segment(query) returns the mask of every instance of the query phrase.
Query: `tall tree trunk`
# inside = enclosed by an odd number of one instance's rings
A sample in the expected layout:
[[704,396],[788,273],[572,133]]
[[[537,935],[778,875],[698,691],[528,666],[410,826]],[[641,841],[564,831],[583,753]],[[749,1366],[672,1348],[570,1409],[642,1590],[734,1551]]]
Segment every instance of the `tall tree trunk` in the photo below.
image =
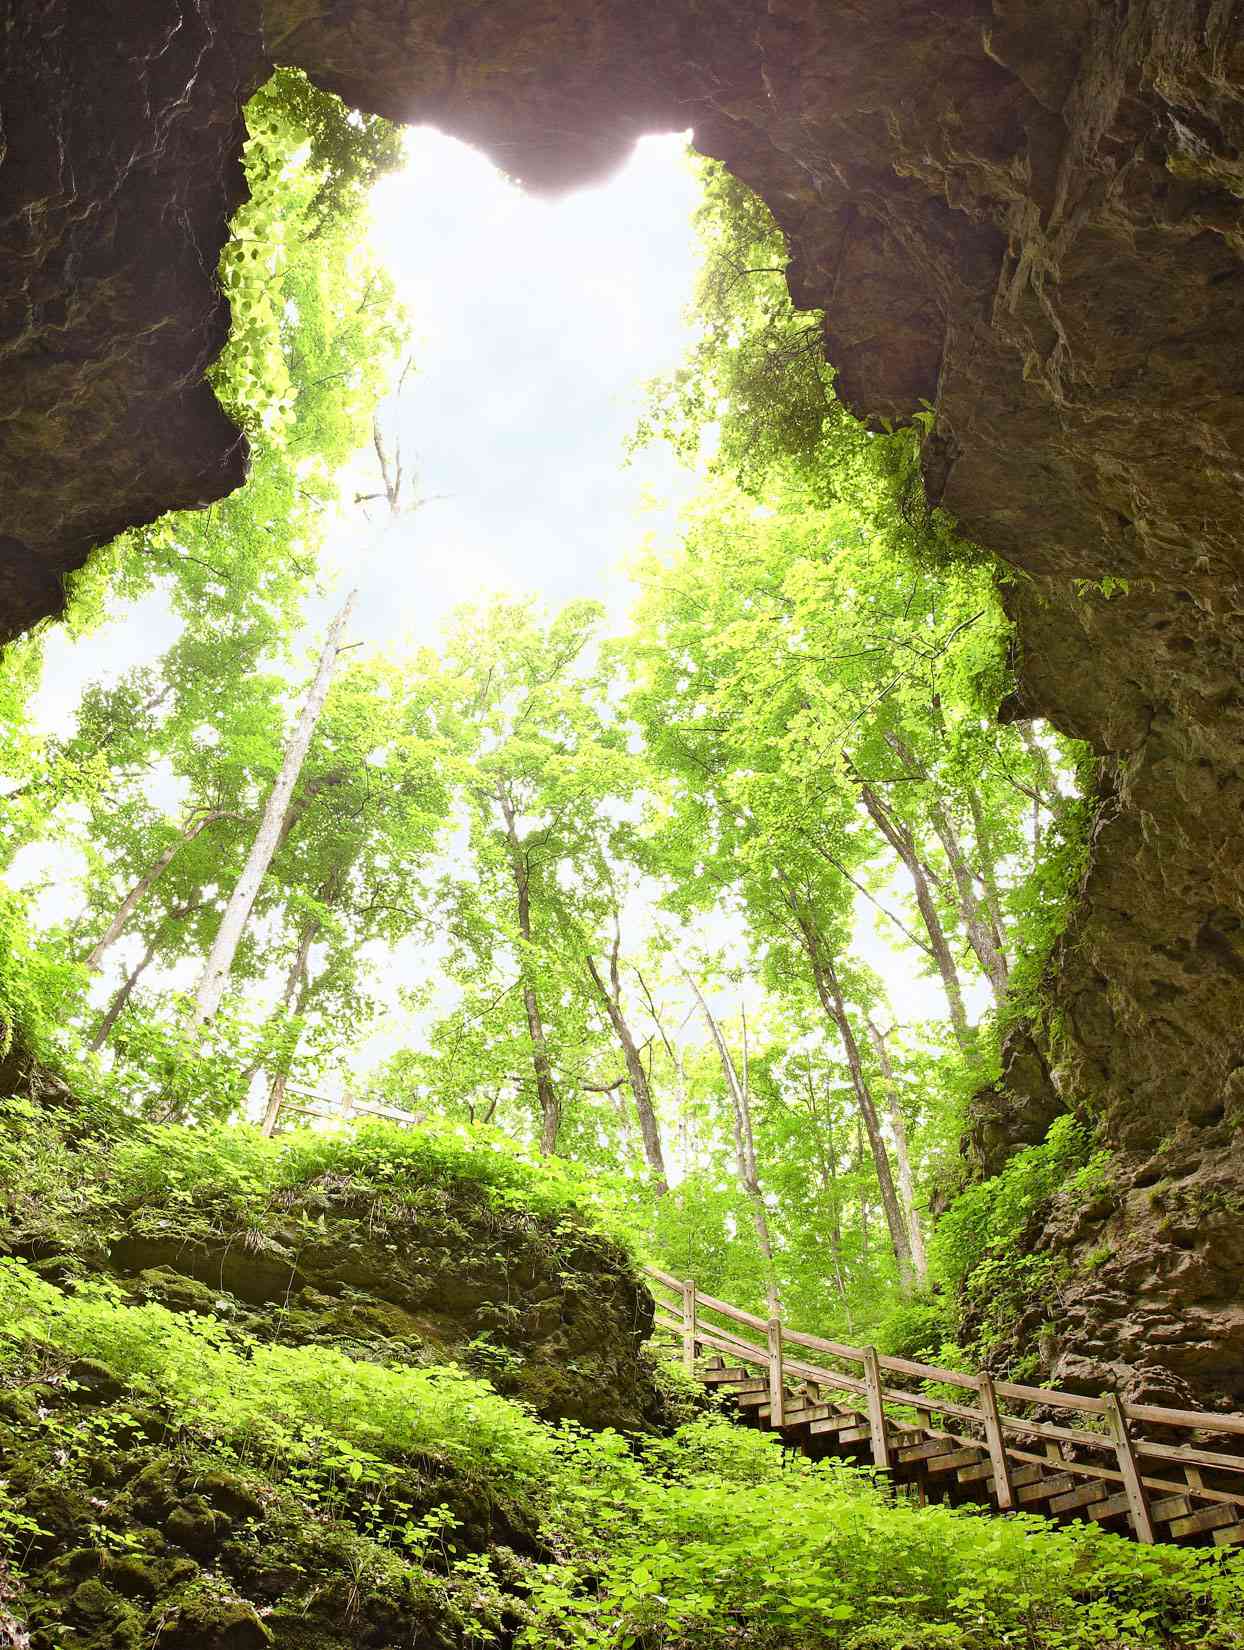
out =
[[821,1191],[829,1210],[828,1233],[835,1282],[846,1316],[848,1327],[852,1325],[843,1258],[841,1215],[832,1127],[828,1118],[822,1119],[817,1105],[810,1064],[806,1072],[809,1112],[812,1119]]
[[888,807],[868,782],[857,780],[868,813],[900,859],[911,878],[918,907],[947,999],[953,1032],[961,1049],[967,1053],[972,1045],[972,1036],[968,1025],[957,968],[939,914],[929,878],[909,829]]
[[1057,817],[1065,815],[1069,805],[1069,799],[1059,789],[1053,766],[1049,756],[1038,740],[1029,722],[1020,722],[1018,726],[1019,735],[1032,760],[1036,779],[1036,786],[1043,804]]
[[158,932],[148,943],[141,959],[125,977],[96,1028],[87,1048],[97,1053],[104,1045],[126,1006],[140,978],[150,964],[154,956],[158,941]]
[[151,938],[141,959],[124,979],[101,1019],[88,1045],[91,1052],[98,1052],[104,1045],[128,1003],[137,983],[152,961],[165,924],[183,920],[203,903],[202,899],[196,898],[173,910]]
[[746,1060],[744,1081],[741,1081],[723,1034],[697,983],[686,969],[683,974],[696,999],[716,1047],[731,1104],[737,1169],[740,1181],[752,1207],[755,1230],[764,1265],[769,1317],[780,1318],[781,1310],[767,1210],[759,1182],[750,1110],[750,1096]]
[[356,602],[357,590],[351,592],[329,630],[315,676],[286,749],[280,770],[269,796],[251,850],[228,903],[195,994],[193,1022],[201,1025],[217,1012],[237,951],[261,884],[273,858],[289,804],[326,699],[341,646],[341,637]]
[[[995,940],[988,911],[976,893],[973,875],[954,820],[935,784],[930,780],[929,817],[946,854],[955,886],[957,905],[970,943],[988,979],[996,1001],[1001,1002],[1006,992],[1008,977],[1008,966],[999,944]],[[924,772],[914,752],[895,734],[886,734],[885,741],[908,768],[917,773]]]
[[205,827],[223,818],[238,818],[238,814],[222,810],[208,810],[201,817],[191,820],[182,830],[178,838],[160,855],[151,868],[134,886],[124,898],[108,927],[85,960],[86,966],[91,972],[100,969],[103,956],[123,931],[128,920],[183,846],[196,838]]
[[561,1102],[554,1083],[538,996],[529,975],[532,938],[529,871],[518,835],[514,810],[504,784],[499,781],[494,792],[505,823],[509,855],[516,893],[519,929],[526,953],[522,958],[524,1007],[532,1050],[533,1067],[541,1116],[541,1153],[549,1157],[556,1152],[561,1119]]
[[610,989],[603,980],[592,956],[587,957],[587,968],[600,995],[623,1052],[630,1087],[635,1101],[645,1155],[655,1192],[659,1196],[669,1190],[659,1126],[652,1101],[650,1087],[640,1054],[623,1012],[619,962],[619,944],[616,937],[610,959]]
[[989,914],[992,932],[998,948],[1005,954],[1005,927],[1000,890],[996,870],[997,857],[979,798],[974,789],[969,789],[968,803],[972,818],[982,885],[985,890],[985,903]]
[[900,1286],[906,1292],[911,1290],[914,1276],[911,1244],[904,1220],[877,1111],[865,1077],[859,1051],[835,968],[825,949],[817,927],[788,886],[786,897],[801,933],[812,970],[815,987],[825,1013],[837,1030],[845,1052],[860,1116],[868,1138],[882,1205],[898,1269]]
[[[310,950],[323,925],[317,917],[305,924],[294,959],[288,972],[282,998],[282,1010],[292,1009],[295,1016],[300,1015],[305,1007],[309,984],[307,973]],[[274,1133],[285,1095],[294,1049],[287,1056],[281,1061],[271,1084],[261,1131],[266,1136]]]
[[923,1290],[928,1285],[928,1263],[922,1227],[915,1201],[914,1184],[906,1125],[885,1037],[870,1017],[866,1021],[869,1036],[881,1070],[898,1165],[899,1185],[917,1284]]
[[992,920],[987,907],[977,894],[971,869],[954,821],[944,803],[939,799],[932,803],[930,813],[936,833],[946,853],[955,884],[957,903],[969,941],[988,979],[996,1001],[1001,1002],[1006,992],[1009,974],[1007,959],[994,937]]

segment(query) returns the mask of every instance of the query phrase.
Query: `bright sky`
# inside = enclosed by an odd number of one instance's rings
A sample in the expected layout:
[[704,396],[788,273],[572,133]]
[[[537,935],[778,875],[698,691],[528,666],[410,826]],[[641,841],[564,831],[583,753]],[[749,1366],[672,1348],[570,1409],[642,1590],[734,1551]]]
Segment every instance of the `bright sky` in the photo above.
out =
[[368,559],[358,626],[370,638],[431,640],[449,609],[485,589],[536,591],[554,606],[581,595],[603,600],[620,623],[632,596],[619,564],[655,519],[644,507],[647,493],[673,503],[689,498],[693,483],[665,451],[651,450],[623,469],[621,448],[639,413],[645,381],[676,366],[688,345],[684,311],[691,298],[696,256],[690,221],[698,194],[683,136],[646,137],[623,168],[602,186],[549,200],[523,194],[477,152],[426,127],[408,133],[408,166],[375,190],[373,245],[389,267],[414,321],[414,370],[385,425],[401,442],[404,465],[419,470],[417,494],[431,501],[386,536],[382,553]]
[[[698,193],[682,136],[647,137],[622,169],[599,187],[554,199],[525,196],[478,153],[426,127],[407,133],[408,164],[375,191],[373,242],[391,270],[414,321],[414,370],[386,418],[427,504],[395,525],[344,533],[327,547],[328,562],[361,587],[355,637],[388,649],[432,641],[451,608],[491,588],[537,593],[553,606],[580,595],[605,601],[613,626],[622,625],[633,594],[620,565],[646,532],[669,533],[695,482],[661,449],[651,449],[623,468],[622,445],[634,424],[646,380],[676,366],[688,344],[686,309],[697,262],[690,220]],[[35,719],[44,730],[67,728],[86,682],[156,659],[174,638],[174,624],[164,599],[153,595],[76,644],[63,629],[49,636]],[[865,907],[859,928],[862,953],[888,980],[900,1021],[944,1013],[941,991],[883,944]],[[13,880],[56,874],[48,917],[65,914],[69,866],[26,850]],[[364,491],[375,485],[375,461],[362,454],[357,476]],[[733,992],[718,1004],[724,1014],[737,1008]]]

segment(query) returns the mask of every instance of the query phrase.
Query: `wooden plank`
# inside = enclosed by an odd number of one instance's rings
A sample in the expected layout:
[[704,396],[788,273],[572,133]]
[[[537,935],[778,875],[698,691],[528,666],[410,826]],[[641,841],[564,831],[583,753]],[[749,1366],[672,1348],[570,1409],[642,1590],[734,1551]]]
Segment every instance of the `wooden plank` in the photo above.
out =
[[856,1363],[862,1363],[863,1356],[862,1349],[839,1343],[813,1334],[784,1328],[785,1338],[793,1344],[841,1358]]
[[986,1372],[978,1376],[978,1389],[988,1452],[994,1469],[994,1494],[1000,1511],[1009,1511],[1014,1505],[1014,1496],[992,1379]]
[[1190,1515],[1193,1510],[1192,1502],[1183,1494],[1150,1501],[1150,1516],[1156,1523],[1168,1522],[1176,1518]]
[[740,1403],[767,1401],[768,1391],[767,1377],[757,1377],[749,1376],[742,1380],[718,1384],[726,1393]]
[[990,1479],[993,1475],[993,1467],[991,1462],[983,1461],[978,1464],[958,1470],[957,1475],[959,1483],[970,1483]]
[[998,1380],[995,1384],[995,1391],[998,1397],[1009,1400],[1093,1414],[1105,1414],[1105,1405],[1102,1399],[1048,1389],[1037,1388],[1022,1384]]
[[782,1337],[782,1326],[779,1319],[773,1317],[767,1325],[768,1377],[770,1401],[770,1424],[778,1429],[783,1425],[785,1401]]
[[1086,1510],[1089,1517],[1099,1522],[1130,1513],[1131,1503],[1129,1498],[1126,1493],[1115,1495],[1090,1505]]
[[[935,1413],[979,1423],[982,1419],[982,1413],[978,1409],[939,1400],[935,1406]],[[929,1403],[927,1395],[921,1396],[903,1390],[883,1388],[884,1401],[916,1407]]]
[[[1117,1469],[1093,1466],[1076,1462],[1064,1462],[1064,1469],[1075,1476],[1123,1484],[1122,1475]],[[1244,1505],[1244,1492],[1227,1493],[1207,1488],[1201,1488],[1196,1491],[1197,1498],[1238,1506]],[[1183,1493],[1189,1486],[1176,1480],[1155,1477],[1145,1474],[1141,1480],[1145,1488],[1173,1493]],[[1045,1458],[1008,1446],[1007,1455],[1013,1460],[1045,1464]]]
[[828,1370],[786,1357],[785,1366],[788,1374],[813,1379],[836,1390],[862,1395],[866,1389],[866,1383],[862,1378]]
[[879,1364],[883,1370],[971,1390],[975,1390],[976,1378],[957,1371],[946,1370],[911,1360],[893,1356],[879,1356]]
[[872,1433],[872,1451],[874,1466],[885,1471],[891,1464],[884,1409],[882,1380],[876,1348],[870,1346],[863,1349],[863,1362],[870,1429]]
[[1214,1505],[1200,1510],[1188,1516],[1170,1521],[1168,1534],[1177,1539],[1232,1525],[1237,1521],[1238,1513],[1230,1507],[1223,1505]]
[[683,1370],[689,1375],[694,1375],[696,1355],[696,1320],[697,1316],[696,1287],[694,1280],[685,1281],[682,1287],[683,1305]]
[[1069,1492],[1058,1496],[1050,1501],[1047,1511],[1052,1514],[1060,1514],[1078,1509],[1105,1498],[1108,1492],[1101,1483],[1095,1482],[1087,1484],[1082,1484]]
[[1041,1479],[1019,1487],[1015,1492],[1016,1499],[1022,1506],[1072,1492],[1076,1487],[1074,1479],[1067,1474],[1045,1475]]
[[1113,1436],[1080,1429],[1066,1428],[1050,1423],[1040,1423],[1001,1415],[1000,1424],[1004,1432],[1056,1442],[1066,1442],[1109,1451],[1114,1448]]
[[1202,1450],[1188,1446],[1166,1445],[1142,1439],[1133,1440],[1133,1449],[1136,1454],[1159,1458],[1165,1461],[1186,1463],[1194,1467],[1211,1467],[1244,1475],[1244,1457]]
[[650,1265],[646,1265],[641,1269],[648,1277],[653,1278],[674,1290],[681,1292],[683,1285],[683,1280],[679,1279],[657,1267]]
[[865,1425],[860,1425],[838,1432],[837,1441],[844,1444],[869,1441],[873,1440],[874,1436],[871,1426]]
[[1116,1394],[1106,1394],[1107,1418],[1114,1435],[1117,1460],[1129,1504],[1134,1539],[1143,1544],[1153,1544],[1155,1539],[1145,1494],[1123,1411]]
[[956,1470],[961,1467],[974,1464],[980,1460],[980,1451],[970,1448],[966,1448],[949,1453],[932,1456],[925,1461],[925,1469],[930,1475]]
[[756,1314],[746,1311],[701,1291],[698,1298],[701,1307],[717,1313],[754,1329],[766,1331],[768,1320]]
[[731,1383],[749,1378],[749,1372],[741,1367],[727,1367],[723,1366],[717,1369],[702,1370],[699,1375],[701,1383],[707,1385],[721,1385]]
[[766,1357],[760,1349],[751,1346],[738,1337],[709,1330],[701,1322],[698,1327],[698,1338],[700,1343],[762,1367],[766,1364]]
[[1127,1419],[1167,1426],[1223,1432],[1244,1436],[1244,1416],[1233,1412],[1224,1414],[1181,1410],[1158,1406],[1128,1404],[1122,1406]]
[[796,1427],[829,1417],[833,1413],[831,1406],[822,1404],[786,1407],[784,1425],[788,1427]]
[[897,1452],[897,1457],[900,1463],[908,1463],[932,1458],[945,1453],[948,1441],[944,1438],[932,1438],[912,1447],[900,1448]]
[[811,1422],[809,1429],[813,1435],[823,1435],[848,1430],[858,1430],[858,1416],[853,1414],[847,1415],[839,1413],[826,1419]]
[[1213,1543],[1221,1546],[1244,1542],[1244,1522],[1217,1529],[1212,1534]]
[[[897,1450],[901,1448],[909,1448],[927,1440],[929,1435],[925,1428],[906,1428],[895,1431],[891,1427],[890,1436],[892,1450]],[[955,1441],[947,1437],[942,1447]]]

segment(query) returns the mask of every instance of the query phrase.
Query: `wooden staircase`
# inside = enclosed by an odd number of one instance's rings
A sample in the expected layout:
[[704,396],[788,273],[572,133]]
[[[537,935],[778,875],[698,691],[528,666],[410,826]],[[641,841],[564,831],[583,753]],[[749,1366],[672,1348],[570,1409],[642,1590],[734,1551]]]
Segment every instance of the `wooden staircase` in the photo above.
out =
[[[918,1501],[974,1502],[997,1514],[1036,1512],[1056,1521],[1094,1520],[1137,1541],[1228,1545],[1244,1542],[1244,1416],[1126,1404],[1111,1392],[1095,1398],[973,1376],[830,1341],[760,1317],[709,1295],[657,1268],[646,1268],[657,1306],[656,1324],[678,1337],[685,1370],[727,1401],[739,1422],[780,1432],[783,1443],[813,1458],[832,1457],[873,1467]],[[949,1399],[936,1387],[958,1389],[976,1402]],[[1204,1448],[1205,1442],[1226,1442],[1229,1450]],[[799,1355],[807,1350],[821,1355],[816,1364]],[[1160,1438],[1138,1435],[1141,1428],[1165,1434]],[[894,1375],[905,1379],[902,1387],[886,1384]]]

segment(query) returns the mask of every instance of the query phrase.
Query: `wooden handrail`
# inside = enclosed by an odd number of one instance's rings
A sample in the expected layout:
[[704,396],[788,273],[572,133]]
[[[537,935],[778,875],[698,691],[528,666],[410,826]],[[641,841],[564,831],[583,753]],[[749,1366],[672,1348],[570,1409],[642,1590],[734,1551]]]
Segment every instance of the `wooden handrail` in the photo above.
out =
[[[891,1467],[891,1449],[885,1405],[914,1409],[927,1431],[934,1415],[968,1424],[970,1437],[955,1430],[940,1434],[949,1442],[987,1450],[992,1472],[990,1482],[1000,1511],[1016,1505],[1009,1463],[1038,1463],[1067,1476],[1113,1482],[1121,1487],[1136,1539],[1153,1542],[1154,1528],[1146,1491],[1156,1490],[1239,1507],[1244,1522],[1244,1456],[1133,1437],[1131,1428],[1139,1423],[1244,1437],[1244,1416],[1125,1403],[1111,1392],[1098,1397],[999,1381],[851,1346],[782,1325],[703,1292],[693,1283],[653,1267],[644,1267],[645,1274],[676,1298],[670,1302],[657,1295],[658,1323],[680,1335],[685,1367],[693,1371],[697,1352],[708,1347],[763,1371],[768,1390],[768,1424],[784,1427],[787,1377],[865,1400],[856,1438],[869,1438],[875,1467]],[[999,1412],[999,1400],[1103,1418],[1103,1430],[1057,1424]],[[898,1374],[971,1392],[978,1403],[958,1402],[885,1384],[886,1374]],[[1138,1462],[1142,1456],[1185,1466],[1187,1484],[1143,1475]],[[858,1367],[860,1374],[829,1368],[789,1353],[787,1347],[822,1353]],[[1066,1446],[1113,1454],[1116,1467],[1103,1467],[1068,1455]],[[1241,1477],[1240,1489],[1204,1486],[1200,1468]],[[707,1312],[759,1333],[764,1343],[705,1319]],[[1008,1442],[1007,1437],[1044,1440],[1048,1454],[1043,1457]]]

